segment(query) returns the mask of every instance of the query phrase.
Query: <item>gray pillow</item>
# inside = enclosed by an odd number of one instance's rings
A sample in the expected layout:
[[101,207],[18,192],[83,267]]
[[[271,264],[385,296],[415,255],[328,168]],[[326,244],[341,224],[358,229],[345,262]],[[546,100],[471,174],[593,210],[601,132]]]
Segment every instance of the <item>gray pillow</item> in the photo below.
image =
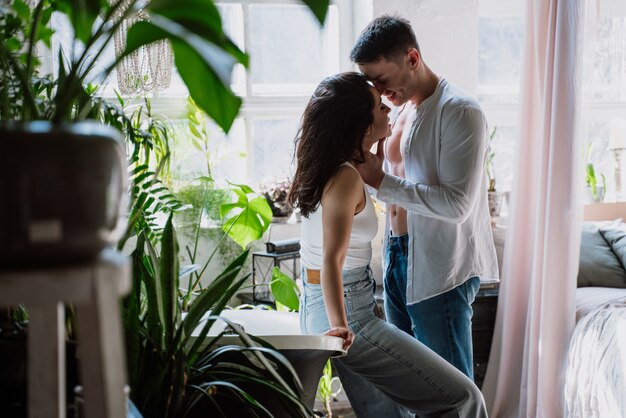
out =
[[616,227],[600,227],[599,231],[610,246],[614,253],[621,263],[622,268],[626,270],[626,224],[622,224]]
[[[609,230],[615,229],[615,222],[584,222],[582,226],[582,233],[580,257],[580,265],[577,282],[578,287],[585,287],[589,286],[626,288],[626,272],[622,263],[614,251],[611,245],[600,232],[600,228],[605,228]],[[614,241],[618,244],[625,245],[626,238]]]

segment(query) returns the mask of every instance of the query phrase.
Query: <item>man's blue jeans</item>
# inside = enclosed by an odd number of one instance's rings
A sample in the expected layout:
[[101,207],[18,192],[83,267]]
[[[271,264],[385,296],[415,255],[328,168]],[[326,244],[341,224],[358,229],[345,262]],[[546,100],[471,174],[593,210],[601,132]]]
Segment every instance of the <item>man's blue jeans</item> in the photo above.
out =
[[[368,266],[343,271],[344,302],[349,326],[356,336],[346,356],[332,359],[357,418],[403,418],[411,416],[411,412],[423,417],[450,418],[454,417],[479,418],[487,417],[482,395],[478,389],[469,379],[443,359],[412,337],[376,316],[374,310],[375,305],[374,296],[375,283]],[[306,269],[301,269],[304,288],[301,298],[300,323],[303,334],[318,334],[329,330],[329,325],[320,284],[309,283]]]
[[387,265],[384,278],[385,312],[388,321],[426,345],[453,365],[471,379],[473,379],[472,316],[473,315],[472,304],[480,286],[480,277],[472,277],[464,283],[449,291],[415,304],[407,305],[406,300],[408,241],[408,235],[389,236],[388,245],[386,251]]

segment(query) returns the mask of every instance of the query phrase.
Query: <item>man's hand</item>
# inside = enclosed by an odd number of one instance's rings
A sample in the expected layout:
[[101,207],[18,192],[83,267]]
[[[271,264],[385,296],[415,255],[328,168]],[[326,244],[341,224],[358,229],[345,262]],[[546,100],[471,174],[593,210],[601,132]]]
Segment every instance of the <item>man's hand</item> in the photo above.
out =
[[378,189],[384,177],[383,165],[384,159],[384,143],[386,138],[383,138],[378,141],[376,155],[369,152],[365,152],[365,162],[355,166],[366,184],[377,189]]
[[354,340],[354,335],[348,328],[340,327],[334,327],[325,333],[325,335],[339,337],[343,339],[343,350],[347,352]]

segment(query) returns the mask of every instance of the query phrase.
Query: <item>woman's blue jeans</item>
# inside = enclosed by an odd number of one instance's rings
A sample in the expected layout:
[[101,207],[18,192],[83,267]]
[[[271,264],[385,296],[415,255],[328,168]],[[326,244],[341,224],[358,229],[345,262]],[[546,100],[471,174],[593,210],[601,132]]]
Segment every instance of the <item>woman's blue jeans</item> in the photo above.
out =
[[[478,418],[487,417],[482,395],[473,382],[443,359],[411,336],[376,316],[374,296],[375,285],[370,268],[368,266],[343,271],[344,299],[349,326],[356,336],[346,356],[332,359],[356,416],[377,418],[410,417],[412,412],[421,417],[457,417]],[[304,289],[301,298],[300,323],[304,334],[319,334],[329,330],[329,325],[320,285],[307,283],[306,269],[302,270]]]
[[480,277],[472,277],[462,284],[449,291],[415,304],[407,305],[406,299],[407,275],[408,235],[389,236],[386,252],[386,268],[384,280],[385,314],[388,321],[426,345],[453,365],[471,379],[473,379],[472,317],[473,313],[472,304],[480,286]]

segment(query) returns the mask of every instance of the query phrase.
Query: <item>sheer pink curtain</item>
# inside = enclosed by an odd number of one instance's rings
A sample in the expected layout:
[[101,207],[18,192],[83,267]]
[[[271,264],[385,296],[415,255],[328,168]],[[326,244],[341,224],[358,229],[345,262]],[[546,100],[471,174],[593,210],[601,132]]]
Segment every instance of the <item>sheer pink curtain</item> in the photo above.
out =
[[576,134],[576,116],[579,100],[579,28],[581,24],[582,2],[577,0],[533,0],[527,2],[525,51],[522,59],[523,65],[521,135],[518,147],[515,180],[512,192],[510,217],[507,235],[495,333],[483,392],[492,418],[533,417],[561,417],[563,413],[563,366],[574,322],[575,286],[578,263],[582,206],[578,203],[582,166],[582,156]]

